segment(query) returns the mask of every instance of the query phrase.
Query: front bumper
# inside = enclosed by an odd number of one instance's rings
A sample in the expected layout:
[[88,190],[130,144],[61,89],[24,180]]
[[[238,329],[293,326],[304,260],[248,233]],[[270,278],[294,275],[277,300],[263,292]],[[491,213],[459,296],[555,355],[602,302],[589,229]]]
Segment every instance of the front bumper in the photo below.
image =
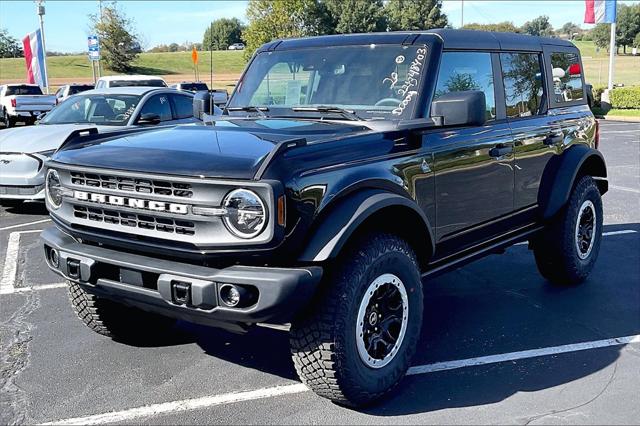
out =
[[[80,243],[54,226],[42,232],[47,263],[52,270],[69,280],[79,283],[86,291],[137,308],[192,322],[233,329],[260,322],[277,323],[288,323],[313,297],[322,275],[322,267],[281,268],[267,267],[235,266],[219,269],[148,257]],[[234,308],[225,306],[220,297],[220,288],[225,285],[235,285],[247,292],[249,305]],[[58,266],[54,266],[51,255],[53,249],[57,250]]]
[[46,158],[38,154],[10,153],[0,153],[0,198],[5,199],[36,200],[43,200],[45,196],[44,184],[45,180],[43,164]]

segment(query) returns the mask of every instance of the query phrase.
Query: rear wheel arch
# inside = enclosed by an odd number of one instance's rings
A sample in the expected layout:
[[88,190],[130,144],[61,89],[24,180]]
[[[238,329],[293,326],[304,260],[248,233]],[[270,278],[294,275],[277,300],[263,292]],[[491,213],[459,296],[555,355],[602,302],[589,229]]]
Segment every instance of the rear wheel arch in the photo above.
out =
[[585,145],[577,145],[568,149],[562,154],[551,159],[544,170],[538,196],[538,201],[543,219],[548,219],[554,216],[567,202],[575,185],[581,177],[587,175],[593,177],[602,196],[608,188],[606,165],[602,154],[597,150]]

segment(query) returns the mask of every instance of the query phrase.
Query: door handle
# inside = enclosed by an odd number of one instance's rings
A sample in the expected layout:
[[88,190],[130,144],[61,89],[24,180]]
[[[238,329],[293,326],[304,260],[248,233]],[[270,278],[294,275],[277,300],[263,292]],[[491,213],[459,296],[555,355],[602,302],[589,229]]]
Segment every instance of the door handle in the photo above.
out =
[[549,146],[561,144],[563,140],[563,135],[561,134],[550,134],[545,137],[543,141],[544,144]]
[[513,150],[511,146],[505,146],[501,144],[499,144],[490,150],[489,153],[490,156],[496,158],[502,157],[512,152],[512,150]]

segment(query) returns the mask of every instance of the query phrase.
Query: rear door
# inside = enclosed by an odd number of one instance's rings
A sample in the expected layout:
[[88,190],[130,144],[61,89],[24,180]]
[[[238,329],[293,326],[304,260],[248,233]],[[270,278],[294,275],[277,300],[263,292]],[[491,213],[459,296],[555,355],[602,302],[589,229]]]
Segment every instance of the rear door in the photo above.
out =
[[471,90],[482,90],[485,94],[487,109],[487,122],[482,126],[443,129],[428,133],[424,137],[425,148],[433,153],[435,180],[436,229],[436,240],[449,239],[512,212],[514,197],[513,143],[509,124],[504,118],[504,110],[496,100],[502,85],[494,79],[499,66],[497,55],[490,52],[451,52],[443,52],[434,99],[447,92]]
[[514,210],[518,211],[533,210],[537,204],[538,196],[542,174],[547,163],[557,150],[556,146],[562,143],[562,132],[560,127],[548,113],[549,99],[545,82],[546,76],[542,52],[502,52],[500,56],[507,119],[510,125],[514,140],[515,160],[514,164],[515,176]]

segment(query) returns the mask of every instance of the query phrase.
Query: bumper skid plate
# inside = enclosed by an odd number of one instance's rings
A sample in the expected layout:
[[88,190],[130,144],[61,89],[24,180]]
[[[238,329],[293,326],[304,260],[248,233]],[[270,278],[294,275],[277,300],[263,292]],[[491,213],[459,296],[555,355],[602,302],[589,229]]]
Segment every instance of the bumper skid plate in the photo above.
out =
[[[305,306],[313,296],[322,276],[322,267],[283,268],[242,266],[235,266],[219,269],[159,259],[142,255],[127,253],[92,245],[82,244],[56,227],[51,227],[42,232],[47,263],[52,270],[69,280],[79,283],[88,292],[131,306],[196,323],[219,326],[256,323],[260,322],[283,323],[290,321],[297,311]],[[243,298],[234,305],[220,297],[222,286],[235,286]]]

